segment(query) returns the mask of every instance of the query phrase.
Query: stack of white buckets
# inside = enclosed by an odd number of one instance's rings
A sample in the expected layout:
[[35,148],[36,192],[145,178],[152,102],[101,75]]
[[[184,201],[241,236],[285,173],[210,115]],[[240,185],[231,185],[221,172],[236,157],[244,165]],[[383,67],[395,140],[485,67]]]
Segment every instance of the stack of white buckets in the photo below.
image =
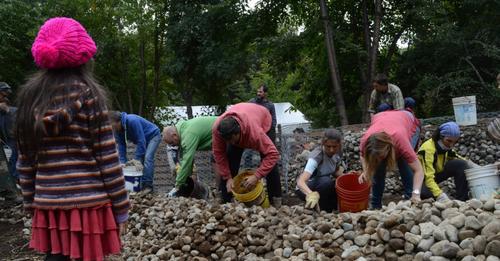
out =
[[[497,190],[500,185],[500,177],[498,174],[498,167],[492,164],[484,166],[468,169],[465,172],[469,187],[473,198],[484,200],[497,196]],[[462,126],[475,125],[477,124],[476,104],[476,96],[468,96],[464,97],[452,98],[456,123]]]

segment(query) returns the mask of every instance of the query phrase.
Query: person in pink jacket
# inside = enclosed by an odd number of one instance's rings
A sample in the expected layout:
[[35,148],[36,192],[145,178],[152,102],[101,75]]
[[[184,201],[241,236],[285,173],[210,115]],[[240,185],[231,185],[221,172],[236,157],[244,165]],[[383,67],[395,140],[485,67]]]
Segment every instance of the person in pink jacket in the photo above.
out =
[[266,177],[267,189],[272,205],[278,209],[281,205],[281,189],[280,178],[277,165],[280,155],[270,136],[271,131],[272,117],[268,110],[264,107],[256,104],[248,103],[239,103],[229,108],[225,113],[218,117],[212,128],[212,147],[216,169],[221,179],[219,188],[222,193],[223,202],[230,202],[232,195],[228,192],[232,192],[233,182],[232,178],[238,174],[241,159],[244,149],[250,149],[258,151],[261,156],[261,163],[254,175],[247,179],[243,185],[247,187],[253,187],[261,178]]

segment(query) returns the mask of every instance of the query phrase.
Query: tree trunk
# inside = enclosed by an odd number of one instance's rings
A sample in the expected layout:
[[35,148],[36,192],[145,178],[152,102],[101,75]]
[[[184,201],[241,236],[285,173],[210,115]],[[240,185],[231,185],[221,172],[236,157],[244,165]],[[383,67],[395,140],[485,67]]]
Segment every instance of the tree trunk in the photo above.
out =
[[327,50],[331,81],[333,86],[332,90],[334,95],[337,111],[339,115],[341,124],[343,126],[348,124],[348,118],[346,112],[344,100],[341,86],[336,57],[333,39],[333,33],[330,22],[326,5],[325,0],[320,0],[321,18],[323,22],[325,29],[325,42]]
[[193,99],[193,94],[191,90],[186,90],[184,93],[184,99],[186,106],[186,113],[188,117],[188,119],[192,119],[193,117],[192,103]]
[[372,82],[375,76],[377,69],[377,61],[379,44],[380,34],[380,27],[382,16],[382,0],[374,0],[375,10],[373,32],[371,32],[370,27],[368,16],[368,10],[367,1],[365,0],[363,2],[363,18],[364,36],[367,54],[367,62],[365,78],[363,92],[363,106],[364,104],[362,119],[363,117],[363,122],[367,122],[371,119],[369,119],[368,107],[370,96],[372,89]]
[[141,76],[142,88],[138,112],[139,115],[143,115],[143,111],[145,104],[146,99],[147,101],[147,83],[146,70],[147,72],[145,57],[145,41],[142,36],[140,42],[140,54],[141,72]]

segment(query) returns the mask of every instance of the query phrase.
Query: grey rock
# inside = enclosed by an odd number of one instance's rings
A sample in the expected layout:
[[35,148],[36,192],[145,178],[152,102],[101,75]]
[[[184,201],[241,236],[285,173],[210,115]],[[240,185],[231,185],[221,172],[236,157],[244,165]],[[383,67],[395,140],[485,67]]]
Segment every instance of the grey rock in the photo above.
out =
[[458,242],[458,230],[455,226],[449,225],[447,225],[443,228],[445,229],[445,233],[448,239],[453,242]]
[[439,227],[437,227],[433,232],[433,236],[435,240],[439,242],[440,241],[448,239],[446,237],[445,231]]
[[416,246],[420,243],[421,239],[422,239],[421,236],[413,234],[409,232],[406,232],[404,236],[405,240],[410,243]]
[[429,222],[425,222],[427,223],[421,223],[419,224],[420,228],[421,235],[424,239],[428,238],[432,235],[434,230],[436,227],[433,223]]
[[486,246],[484,253],[485,255],[490,256],[488,255],[496,256],[500,256],[500,241],[496,240],[489,242]]
[[493,221],[484,226],[481,232],[481,234],[487,238],[500,232],[500,219],[497,219]]
[[433,256],[428,260],[433,261],[449,261],[450,259],[444,257],[438,256]]
[[483,205],[481,201],[477,199],[472,199],[467,202],[470,207],[474,209],[478,209],[482,207]]
[[417,250],[422,251],[426,251],[430,250],[431,246],[433,245],[435,241],[433,237],[429,237],[431,238],[423,239],[421,240],[417,247]]
[[465,239],[461,242],[460,242],[459,246],[463,249],[469,249],[473,250],[474,249],[473,244],[473,239],[471,238],[467,238]]
[[475,237],[473,241],[474,254],[480,254],[484,253],[485,248],[487,243],[486,237],[480,235]]
[[434,255],[439,256],[450,258],[452,258],[456,257],[457,253],[460,249],[460,247],[456,244],[454,242],[450,242],[446,240],[444,240],[438,242],[432,246],[430,250]]
[[490,199],[486,201],[483,206],[483,209],[489,211],[493,211],[495,206],[495,202],[494,199]]
[[352,231],[348,231],[344,233],[344,238],[347,240],[354,240],[354,239],[356,236],[356,232]]
[[342,252],[341,257],[344,259],[348,257],[352,256],[353,252],[358,251],[359,249],[359,247],[355,245],[353,245]]
[[494,220],[494,218],[491,214],[486,212],[487,213],[480,213],[477,218],[483,227],[488,224],[492,221]]
[[290,257],[292,252],[292,248],[288,247],[287,247],[283,249],[283,254],[282,252],[283,257],[288,258]]
[[344,234],[344,230],[342,229],[337,229],[337,231],[336,229],[332,235],[332,239],[335,240],[342,236]]
[[377,234],[382,241],[387,242],[389,241],[390,237],[390,233],[387,229],[381,228],[380,227],[377,231]]
[[344,223],[342,224],[342,228],[344,231],[348,231],[353,230],[353,224],[348,223]]
[[[457,208],[446,208],[441,212],[441,216],[445,219],[450,219],[461,214],[458,210]],[[437,203],[436,204],[437,206]]]
[[377,256],[381,256],[384,252],[385,250],[385,246],[381,244],[377,245],[377,246],[373,248],[373,253],[377,255]]
[[486,260],[487,261],[500,261],[500,258],[497,256],[491,255],[487,257]]
[[474,261],[477,259],[472,255],[467,255],[469,256],[465,256],[461,261]]
[[476,217],[472,216],[467,216],[465,220],[465,228],[471,229],[474,230],[480,230],[483,226],[480,221]]
[[466,217],[465,216],[464,214],[459,214],[449,219],[450,224],[451,224],[457,228],[462,228],[464,226]]
[[354,239],[354,243],[359,246],[361,247],[365,246],[368,242],[370,238],[370,235],[365,234],[365,235],[358,236]]
[[459,260],[460,260],[466,256],[473,255],[473,249],[462,249],[457,252],[457,254],[456,258]]
[[411,243],[407,242],[405,242],[404,247],[404,249],[405,253],[409,254],[412,253],[415,248],[415,245]]

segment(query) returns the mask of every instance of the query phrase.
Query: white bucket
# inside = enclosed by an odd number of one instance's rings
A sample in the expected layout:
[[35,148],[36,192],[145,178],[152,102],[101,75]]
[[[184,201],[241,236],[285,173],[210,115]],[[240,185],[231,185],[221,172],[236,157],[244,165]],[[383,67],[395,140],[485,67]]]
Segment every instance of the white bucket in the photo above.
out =
[[123,168],[123,172],[125,179],[125,188],[130,192],[138,192],[141,190],[141,186],[142,172],[136,170],[135,166],[129,166]]
[[452,98],[452,101],[454,110],[455,120],[457,124],[462,126],[475,125],[477,124],[476,103],[476,96],[466,96],[464,97],[460,97]]
[[480,167],[467,169],[465,171],[467,181],[473,198],[482,200],[486,200],[490,198],[496,191],[500,185],[500,178],[497,173],[497,166],[493,165],[488,165]]

